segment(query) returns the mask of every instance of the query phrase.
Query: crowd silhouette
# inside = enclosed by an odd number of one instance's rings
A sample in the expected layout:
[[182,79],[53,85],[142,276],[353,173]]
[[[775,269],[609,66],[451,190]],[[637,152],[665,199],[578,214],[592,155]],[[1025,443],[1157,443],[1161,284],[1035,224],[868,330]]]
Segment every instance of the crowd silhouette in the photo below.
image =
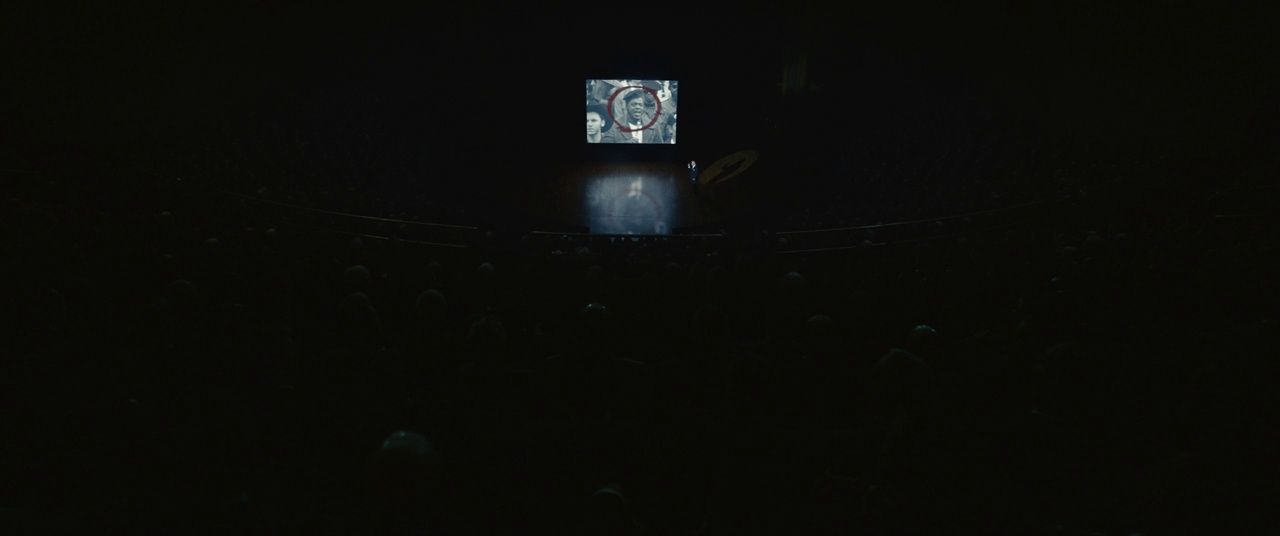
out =
[[[480,4],[332,7],[304,3],[107,3],[9,2],[0,10],[5,56],[0,115],[0,281],[5,302],[0,367],[0,534],[498,534],[631,535],[866,534],[1157,535],[1280,534],[1277,306],[1280,114],[1271,6],[1261,2],[1184,6],[1058,3],[952,7],[897,3],[840,10],[781,1],[702,11],[656,4],[564,10],[537,3],[496,10]],[[567,87],[604,75],[680,80],[684,116],[678,145],[587,145],[569,129]],[[584,186],[597,177],[667,175],[680,177],[659,236],[592,235]],[[703,165],[698,183],[685,183],[686,162]]]
[[1276,369],[1264,352],[1276,333],[1263,259],[1275,241],[1235,220],[1172,227],[1148,218],[1090,228],[1088,218],[806,255],[784,254],[723,241],[554,239],[503,247],[438,248],[384,238],[291,228],[268,209],[233,211],[197,199],[166,206],[98,210],[28,197],[8,199],[9,232],[21,351],[13,355],[16,449],[8,461],[9,482],[24,493],[6,499],[6,523],[35,531],[107,526],[139,531],[197,528],[217,531],[487,534],[534,530],[565,534],[997,533],[1058,534],[1205,533],[1249,519],[1267,499],[1241,490],[1264,479],[1257,452],[1235,450],[1246,441],[1274,437],[1264,399]]

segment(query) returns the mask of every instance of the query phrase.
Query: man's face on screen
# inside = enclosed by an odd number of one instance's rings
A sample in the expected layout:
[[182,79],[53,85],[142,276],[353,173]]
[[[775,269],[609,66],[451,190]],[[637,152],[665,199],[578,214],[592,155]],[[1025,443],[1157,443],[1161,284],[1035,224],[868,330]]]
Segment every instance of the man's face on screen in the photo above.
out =
[[600,133],[603,125],[603,121],[599,114],[595,112],[586,112],[586,132],[588,136],[594,136]]
[[644,97],[633,99],[627,102],[627,108],[630,121],[635,122],[642,120],[645,109]]

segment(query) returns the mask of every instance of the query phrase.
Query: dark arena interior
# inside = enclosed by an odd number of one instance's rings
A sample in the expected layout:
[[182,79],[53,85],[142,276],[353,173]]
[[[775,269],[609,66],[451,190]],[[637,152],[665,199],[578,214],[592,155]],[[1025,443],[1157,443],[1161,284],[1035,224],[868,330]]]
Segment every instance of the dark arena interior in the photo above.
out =
[[[0,167],[4,182],[4,438],[0,533],[245,533],[671,535],[774,534],[948,534],[1087,535],[1280,533],[1276,210],[1280,139],[1274,8],[1266,3],[1001,5],[768,3],[703,10],[677,3],[598,3],[584,10],[483,6],[327,7],[298,2],[55,5],[24,1],[0,7]],[[586,80],[587,142],[571,133],[575,87]]]

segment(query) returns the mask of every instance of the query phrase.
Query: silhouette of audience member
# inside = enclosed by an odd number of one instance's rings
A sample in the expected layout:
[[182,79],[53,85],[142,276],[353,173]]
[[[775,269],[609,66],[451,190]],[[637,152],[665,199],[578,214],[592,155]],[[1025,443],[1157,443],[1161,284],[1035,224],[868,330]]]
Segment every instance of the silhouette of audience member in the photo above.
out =
[[893,348],[877,362],[875,373],[876,378],[874,391],[878,396],[878,400],[889,412],[905,411],[912,414],[923,409],[928,393],[930,377],[930,367],[923,359],[902,349]]
[[369,292],[372,284],[372,276],[369,270],[363,265],[355,265],[345,269],[343,275],[344,290],[349,293],[360,292]]
[[642,527],[633,514],[628,500],[618,485],[609,485],[596,490],[587,500],[581,511],[578,525],[572,534],[585,536],[592,535],[614,535],[623,536],[640,534]]
[[355,236],[348,242],[345,254],[344,263],[350,265],[358,265],[366,262],[368,253],[365,241],[359,236]]
[[381,325],[379,315],[364,292],[355,292],[346,295],[340,304],[337,329],[339,347],[348,350],[360,350],[369,351],[373,350],[377,342]]
[[935,357],[939,350],[940,340],[936,329],[929,325],[921,324],[914,327],[909,336],[905,349],[916,355],[927,357]]
[[467,348],[470,354],[469,359],[475,366],[485,369],[507,365],[505,361],[506,353],[507,332],[502,321],[496,315],[484,315],[476,320],[469,326],[466,337]]
[[424,327],[436,327],[441,325],[445,322],[448,311],[448,304],[443,294],[438,290],[431,288],[420,293],[416,299],[414,308],[418,325]]
[[368,526],[376,533],[413,534],[432,533],[447,529],[448,495],[445,466],[441,455],[425,437],[415,432],[400,430],[388,436],[370,458],[364,485],[366,490],[365,501]]
[[492,311],[498,305],[499,297],[503,290],[501,287],[502,281],[498,270],[492,262],[483,262],[476,267],[472,275],[472,286],[471,293],[476,309],[471,312],[475,314],[482,314]]

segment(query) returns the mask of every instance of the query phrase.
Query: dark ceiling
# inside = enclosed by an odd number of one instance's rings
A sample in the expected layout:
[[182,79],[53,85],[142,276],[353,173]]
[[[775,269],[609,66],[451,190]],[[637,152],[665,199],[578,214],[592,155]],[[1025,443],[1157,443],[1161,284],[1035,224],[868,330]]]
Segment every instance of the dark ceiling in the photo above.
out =
[[[4,8],[6,141],[29,161],[42,167],[179,165],[189,154],[270,128],[341,145],[358,136],[381,139],[389,158],[459,169],[481,159],[500,169],[565,162],[581,155],[576,123],[558,118],[577,107],[576,88],[581,78],[627,76],[681,79],[683,92],[682,149],[712,154],[753,146],[778,160],[804,159],[815,176],[836,176],[893,160],[936,159],[994,144],[1038,158],[1093,159],[1160,152],[1232,158],[1274,135],[1275,64],[1268,56],[1267,9],[1247,4],[1191,10],[1097,6],[975,8],[918,4],[834,13],[801,4],[686,14],[676,6],[635,4],[586,12],[407,9],[323,9],[301,4],[133,7],[90,6],[58,11],[35,3]],[[781,93],[783,68],[804,64],[806,76],[797,91]]]

